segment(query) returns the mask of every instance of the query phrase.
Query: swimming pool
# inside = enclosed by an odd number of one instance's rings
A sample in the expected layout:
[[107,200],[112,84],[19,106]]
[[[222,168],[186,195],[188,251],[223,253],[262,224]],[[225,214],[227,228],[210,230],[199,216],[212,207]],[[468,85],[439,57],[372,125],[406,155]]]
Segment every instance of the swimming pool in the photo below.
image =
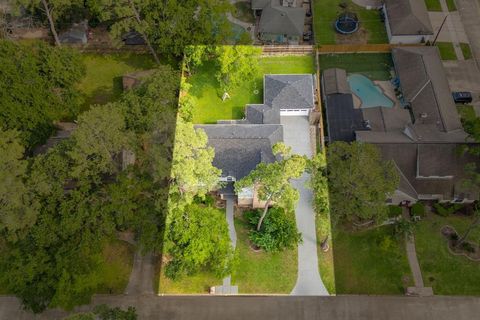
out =
[[347,79],[351,89],[352,93],[359,97],[362,103],[360,108],[382,107],[386,107],[390,108],[394,106],[394,102],[385,95],[379,86],[378,87],[375,83],[365,76],[360,74],[350,74]]

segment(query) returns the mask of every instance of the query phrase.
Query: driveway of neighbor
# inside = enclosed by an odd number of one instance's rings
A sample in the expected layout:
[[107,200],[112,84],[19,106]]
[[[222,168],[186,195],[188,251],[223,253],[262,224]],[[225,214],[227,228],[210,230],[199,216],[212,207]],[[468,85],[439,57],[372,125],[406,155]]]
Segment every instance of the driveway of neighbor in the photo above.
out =
[[480,0],[455,0],[456,5],[462,21],[466,33],[469,40],[473,55],[476,60],[478,66],[480,66]]
[[124,293],[127,295],[153,295],[154,291],[153,284],[155,272],[155,258],[151,252],[144,255],[141,254],[140,250],[137,249],[135,253],[133,267],[132,271],[130,275],[129,281]]
[[[296,221],[298,230],[302,233],[303,242],[298,247],[298,273],[296,285],[291,293],[293,295],[327,295],[329,294],[324,285],[319,272],[317,252],[317,244],[315,222],[315,213],[312,206],[312,202],[313,196],[312,191],[306,188],[306,183],[309,179],[309,175],[305,174],[299,179],[292,182],[293,186],[300,192],[300,197],[295,210]],[[312,153],[310,141],[309,123],[307,117],[295,116],[281,117],[281,122],[284,127],[284,143],[292,148],[293,153],[304,155],[311,157]]]

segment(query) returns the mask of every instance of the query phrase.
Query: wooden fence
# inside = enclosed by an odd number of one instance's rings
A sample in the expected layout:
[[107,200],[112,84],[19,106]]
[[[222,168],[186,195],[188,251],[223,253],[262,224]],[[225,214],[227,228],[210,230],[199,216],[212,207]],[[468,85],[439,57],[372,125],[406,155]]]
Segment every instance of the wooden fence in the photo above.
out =
[[380,52],[390,52],[393,46],[390,44],[340,44],[338,45],[321,45],[318,47],[318,51],[320,54],[325,53],[357,53]]
[[262,56],[289,55],[306,55],[313,54],[315,50],[314,46],[310,45],[263,45],[262,48]]

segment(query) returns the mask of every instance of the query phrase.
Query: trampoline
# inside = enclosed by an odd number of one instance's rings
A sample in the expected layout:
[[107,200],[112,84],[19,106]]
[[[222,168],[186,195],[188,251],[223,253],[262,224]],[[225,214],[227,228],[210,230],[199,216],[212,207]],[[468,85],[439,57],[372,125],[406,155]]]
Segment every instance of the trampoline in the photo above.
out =
[[357,31],[359,27],[359,23],[357,15],[353,13],[343,13],[343,14],[339,16],[335,22],[335,28],[338,33],[348,35],[346,34],[351,34]]

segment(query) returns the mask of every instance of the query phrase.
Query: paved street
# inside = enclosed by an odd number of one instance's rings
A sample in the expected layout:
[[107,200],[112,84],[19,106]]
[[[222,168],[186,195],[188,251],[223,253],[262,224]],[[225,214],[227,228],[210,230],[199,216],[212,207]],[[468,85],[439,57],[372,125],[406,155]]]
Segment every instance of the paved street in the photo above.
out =
[[[189,296],[171,296],[167,297],[145,296],[99,296],[94,298],[94,304],[105,304],[122,307],[135,306],[140,320],[214,320],[218,319],[239,320],[271,319],[280,320],[312,319],[345,320],[469,320],[478,319],[480,312],[480,299],[471,297],[447,297],[437,296],[425,298],[420,298],[397,296],[348,296],[326,297],[266,296],[231,296],[227,297]],[[57,310],[50,310],[40,315],[35,316],[22,310],[18,300],[11,297],[0,297],[0,320],[55,320],[67,316],[65,312]],[[85,306],[75,311],[89,311],[91,306]]]
[[[315,214],[312,205],[312,200],[313,196],[312,191],[306,188],[306,183],[309,179],[309,174],[304,174],[301,178],[293,182],[293,186],[300,192],[300,198],[296,207],[295,212],[297,227],[302,234],[303,242],[298,247],[298,275],[296,284],[291,294],[294,295],[329,295],[325,287],[320,276],[318,267],[317,244],[315,225]],[[294,117],[281,117],[281,122],[284,126],[284,141],[286,145],[292,147],[292,151],[297,154],[301,154],[310,157],[312,156],[308,118],[306,117],[292,116]]]

